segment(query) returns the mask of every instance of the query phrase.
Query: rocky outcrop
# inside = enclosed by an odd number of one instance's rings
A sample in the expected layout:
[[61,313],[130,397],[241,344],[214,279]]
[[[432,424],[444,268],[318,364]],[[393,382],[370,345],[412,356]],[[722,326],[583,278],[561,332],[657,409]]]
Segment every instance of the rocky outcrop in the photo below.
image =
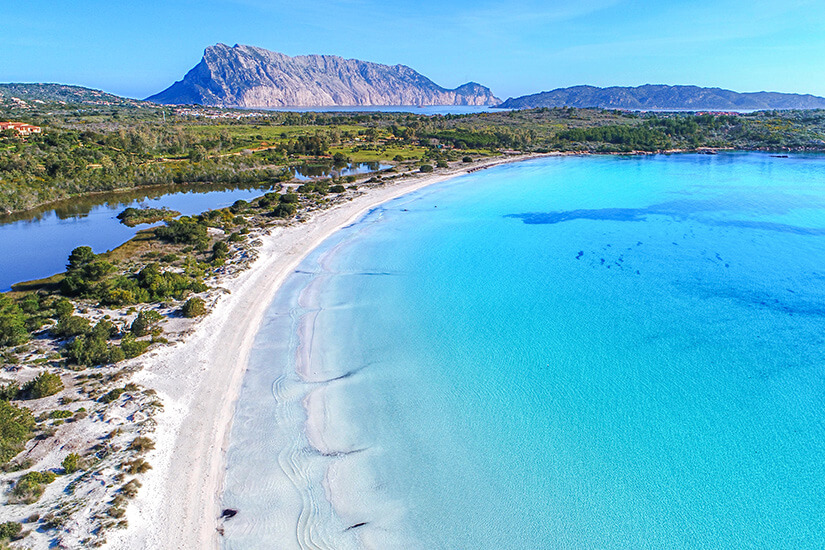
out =
[[206,49],[200,63],[187,73],[183,79],[146,100],[164,104],[196,104],[227,107],[345,106],[392,105],[493,105],[501,103],[488,88],[471,82],[454,89],[445,89],[405,65],[386,65],[326,55],[291,56],[251,46],[217,44]]
[[520,109],[547,107],[566,107],[647,110],[687,109],[692,110],[753,110],[776,109],[812,109],[825,108],[825,98],[809,95],[768,92],[740,93],[724,89],[687,86],[645,85],[637,87],[614,87],[602,88],[590,86],[580,86],[561,88],[546,92],[514,98],[510,98],[498,106],[503,108]]

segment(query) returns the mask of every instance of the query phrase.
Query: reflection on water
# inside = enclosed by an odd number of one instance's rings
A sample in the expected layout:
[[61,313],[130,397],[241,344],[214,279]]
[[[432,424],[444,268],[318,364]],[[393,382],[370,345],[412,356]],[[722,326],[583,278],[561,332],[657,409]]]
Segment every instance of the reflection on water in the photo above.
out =
[[53,215],[61,220],[85,217],[95,208],[101,206],[113,209],[141,204],[147,200],[157,200],[167,195],[180,194],[201,194],[220,193],[237,190],[252,190],[271,189],[270,185],[252,184],[241,185],[201,184],[192,184],[188,185],[172,185],[141,187],[123,191],[99,193],[57,201],[32,209],[7,215],[0,215],[0,226],[22,221],[38,221]]
[[312,165],[308,164],[290,167],[294,178],[304,181],[318,177],[343,177],[351,175],[359,175],[384,170],[391,167],[391,165],[386,165],[379,162],[367,162],[363,163],[351,163],[335,165],[331,164]]
[[8,290],[13,283],[42,278],[63,271],[68,254],[77,246],[88,245],[97,253],[113,249],[130,239],[140,230],[149,226],[141,225],[131,228],[120,223],[115,216],[127,207],[169,208],[185,215],[194,215],[206,210],[225,207],[240,199],[250,200],[272,189],[272,185],[178,185],[136,189],[125,192],[105,193],[65,200],[25,212],[0,217],[0,291]]

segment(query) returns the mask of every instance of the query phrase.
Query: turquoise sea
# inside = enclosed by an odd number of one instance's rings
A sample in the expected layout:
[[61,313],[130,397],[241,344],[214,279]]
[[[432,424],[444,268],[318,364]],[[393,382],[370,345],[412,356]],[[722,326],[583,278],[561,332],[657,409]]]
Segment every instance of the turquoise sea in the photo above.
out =
[[257,337],[233,424],[223,504],[239,513],[225,522],[225,549],[320,548],[501,549],[822,548],[825,544],[825,156],[732,153],[715,155],[549,158],[497,167],[436,185],[378,207],[313,252],[280,290]]

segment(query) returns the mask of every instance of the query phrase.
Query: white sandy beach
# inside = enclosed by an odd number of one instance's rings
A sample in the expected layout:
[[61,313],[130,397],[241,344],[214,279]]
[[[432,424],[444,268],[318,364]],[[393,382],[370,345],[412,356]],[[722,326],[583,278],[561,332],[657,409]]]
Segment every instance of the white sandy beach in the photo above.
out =
[[154,468],[144,477],[144,486],[128,510],[129,529],[111,534],[108,547],[119,549],[203,549],[219,547],[218,518],[225,471],[225,460],[234,409],[252,345],[264,314],[281,284],[306,255],[336,231],[355,221],[371,208],[404,194],[483,167],[535,157],[535,155],[493,159],[455,168],[433,175],[419,175],[401,178],[373,187],[350,201],[311,214],[309,221],[275,229],[263,239],[258,258],[248,270],[221,284],[229,293],[219,299],[213,310],[182,343],[155,351],[145,360],[144,369],[135,376],[135,381],[157,391],[166,407],[159,416],[155,435],[156,449],[147,457]]

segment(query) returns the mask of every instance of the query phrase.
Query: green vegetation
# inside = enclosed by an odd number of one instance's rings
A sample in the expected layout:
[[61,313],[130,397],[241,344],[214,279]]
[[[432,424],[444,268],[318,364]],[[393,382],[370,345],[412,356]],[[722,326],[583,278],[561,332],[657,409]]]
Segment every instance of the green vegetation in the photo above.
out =
[[[97,300],[103,305],[119,306],[138,303],[155,302],[171,297],[181,297],[188,292],[201,292],[207,289],[199,279],[190,275],[167,271],[162,271],[157,263],[148,264],[136,274],[115,274],[116,268],[107,261],[95,256],[88,247],[78,247],[72,254],[65,277],[60,285],[61,291],[68,296]],[[203,243],[207,243],[206,226],[194,221],[173,220],[166,228],[157,228],[157,232],[167,228],[174,234],[189,235],[190,226],[195,228]],[[61,320],[55,330],[57,335],[73,336],[85,334],[81,321],[68,317]]]
[[72,474],[80,469],[80,465],[81,457],[76,453],[69,453],[64,459],[61,464],[63,469],[66,474]]
[[128,207],[117,216],[125,226],[133,227],[140,224],[148,224],[157,222],[170,220],[180,215],[180,212],[175,211],[165,208],[155,209],[157,208],[143,208],[139,209]]
[[107,404],[115,401],[126,391],[125,388],[115,388],[102,396],[99,400],[102,403]]
[[20,452],[23,448],[26,442],[31,439],[35,421],[30,411],[24,408],[19,408],[9,403],[5,400],[0,400],[0,464],[5,464]]
[[0,524],[0,540],[12,540],[17,538],[20,534],[22,530],[22,524],[17,522],[8,521]]
[[0,294],[0,347],[18,345],[28,340],[29,336],[29,332],[26,328],[25,317],[21,308],[4,294]]
[[207,311],[205,301],[198,297],[193,297],[186,301],[182,307],[181,312],[184,317],[191,318],[205,315]]
[[39,399],[53,395],[61,391],[64,387],[62,380],[58,375],[48,372],[44,372],[39,375],[22,386],[20,393],[24,399]]
[[13,502],[18,503],[31,504],[39,500],[45,490],[46,486],[54,481],[57,476],[51,472],[41,472],[33,471],[22,476],[15,484],[11,492]]
[[182,243],[203,246],[208,242],[207,226],[194,218],[188,217],[184,217],[178,220],[171,220],[167,222],[165,227],[161,227],[155,230],[155,235],[159,238],[168,242],[178,244]]
[[[0,118],[21,119],[41,126],[44,133],[23,139],[12,135],[0,137],[0,208],[17,211],[48,201],[90,192],[161,185],[234,184],[273,185],[291,178],[289,166],[320,162],[330,167],[348,162],[395,161],[433,164],[464,159],[468,154],[487,155],[503,150],[620,152],[705,147],[728,147],[744,149],[825,150],[825,111],[762,112],[743,114],[639,113],[595,109],[547,108],[462,115],[429,116],[407,113],[337,113],[247,112],[235,119],[210,119],[138,102],[124,102],[103,108],[46,102],[21,111],[12,105],[0,105]],[[136,221],[165,219],[168,213],[138,211]]]
[[140,311],[131,325],[129,330],[133,336],[138,337],[146,336],[152,332],[164,318],[158,311],[144,309]]

